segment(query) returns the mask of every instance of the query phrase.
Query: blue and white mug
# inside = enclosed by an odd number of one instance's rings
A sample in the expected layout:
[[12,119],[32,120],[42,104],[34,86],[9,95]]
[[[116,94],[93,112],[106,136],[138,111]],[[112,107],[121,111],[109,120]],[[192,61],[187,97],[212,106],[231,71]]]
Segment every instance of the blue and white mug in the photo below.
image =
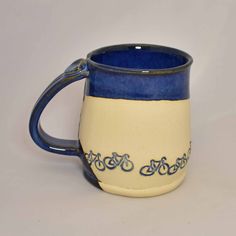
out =
[[[50,152],[72,156],[79,156],[83,163],[85,176],[91,183],[104,191],[125,196],[144,197],[158,195],[172,190],[181,184],[185,176],[191,148],[190,133],[189,73],[192,62],[192,57],[186,53],[177,49],[161,46],[145,44],[125,44],[100,48],[88,54],[86,59],[79,59],[71,65],[47,87],[36,103],[31,115],[29,126],[31,137],[38,146]],[[81,115],[78,140],[65,140],[52,137],[42,130],[39,122],[41,114],[48,103],[61,89],[74,82],[82,79],[86,79],[83,105]]]

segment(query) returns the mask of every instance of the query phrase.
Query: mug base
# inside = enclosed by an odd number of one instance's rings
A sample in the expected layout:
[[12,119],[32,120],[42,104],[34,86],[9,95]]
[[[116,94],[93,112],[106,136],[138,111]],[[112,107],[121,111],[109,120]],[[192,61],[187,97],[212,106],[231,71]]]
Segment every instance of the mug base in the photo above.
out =
[[95,184],[94,185],[94,181],[85,171],[84,174],[87,180],[95,186],[98,187],[104,191],[115,195],[119,195],[129,197],[135,197],[139,198],[144,197],[152,197],[164,194],[169,192],[175,189],[181,185],[185,178],[186,174],[187,173],[184,173],[176,180],[170,184],[162,186],[163,187],[156,187],[145,189],[130,189],[122,188],[117,186],[106,184],[107,183],[98,182]]

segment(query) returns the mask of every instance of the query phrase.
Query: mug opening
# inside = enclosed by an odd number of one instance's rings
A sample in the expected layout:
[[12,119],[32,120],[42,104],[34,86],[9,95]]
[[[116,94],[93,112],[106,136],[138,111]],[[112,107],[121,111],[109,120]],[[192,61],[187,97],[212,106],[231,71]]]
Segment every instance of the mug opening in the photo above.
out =
[[87,58],[88,62],[97,67],[104,69],[122,72],[131,73],[138,73],[165,74],[172,73],[183,70],[188,67],[192,64],[192,57],[188,54],[180,50],[174,48],[163,46],[147,44],[124,44],[122,45],[117,45],[105,47],[96,50],[88,54]]

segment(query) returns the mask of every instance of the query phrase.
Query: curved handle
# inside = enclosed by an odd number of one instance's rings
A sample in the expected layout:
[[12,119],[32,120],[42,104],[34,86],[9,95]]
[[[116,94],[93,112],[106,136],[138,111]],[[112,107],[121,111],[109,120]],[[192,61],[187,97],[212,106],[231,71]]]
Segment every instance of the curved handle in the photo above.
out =
[[88,77],[89,73],[87,69],[86,60],[84,59],[79,59],[72,63],[65,71],[65,72],[58,76],[46,89],[39,98],[34,107],[30,117],[29,126],[30,135],[36,144],[43,149],[47,151],[59,154],[80,156],[82,153],[82,149],[78,140],[67,140],[55,138],[47,134],[42,128],[40,124],[40,117],[43,111],[46,106],[55,95],[61,90],[68,85],[74,82],[82,79]]

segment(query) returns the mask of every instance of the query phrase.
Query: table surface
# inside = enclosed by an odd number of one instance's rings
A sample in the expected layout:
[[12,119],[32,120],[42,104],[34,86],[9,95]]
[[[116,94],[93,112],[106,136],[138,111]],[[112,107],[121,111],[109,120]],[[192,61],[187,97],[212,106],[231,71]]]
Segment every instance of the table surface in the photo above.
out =
[[[33,1],[24,0],[4,2],[1,8],[1,56],[0,60],[1,74],[1,130],[0,135],[1,149],[0,182],[0,235],[8,236],[57,235],[164,235],[197,235],[235,235],[236,211],[236,109],[235,74],[236,6],[235,1],[226,0],[206,1],[148,1],[142,2],[121,0],[116,2],[102,0],[95,2],[43,0]],[[183,49],[193,56],[194,62],[191,72],[192,134],[192,154],[187,177],[183,184],[173,192],[153,198],[129,198],[112,195],[101,191],[89,184],[83,177],[81,161],[77,158],[56,155],[39,149],[30,139],[28,131],[28,120],[33,106],[43,89],[74,60],[80,57],[85,57],[88,52],[101,46],[126,42],[141,42],[167,45]],[[79,82],[61,91],[47,107],[42,118],[43,127],[53,136],[76,139],[77,135],[79,116],[82,100],[83,82]]]

